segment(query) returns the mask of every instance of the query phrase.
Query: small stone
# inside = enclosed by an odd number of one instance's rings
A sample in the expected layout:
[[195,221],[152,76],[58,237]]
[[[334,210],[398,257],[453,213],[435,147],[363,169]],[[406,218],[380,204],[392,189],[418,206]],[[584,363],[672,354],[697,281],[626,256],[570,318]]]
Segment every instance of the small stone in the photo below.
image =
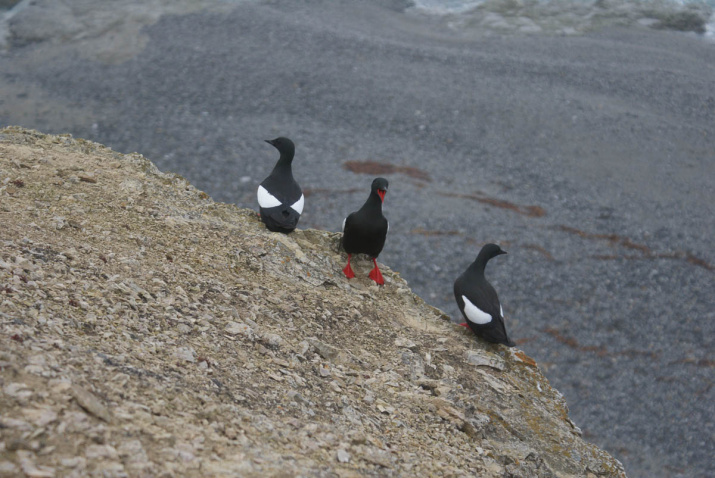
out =
[[331,376],[331,371],[328,365],[320,365],[319,368],[319,375],[324,378],[327,377]]
[[281,337],[279,335],[275,334],[268,334],[264,336],[264,339],[266,343],[270,348],[275,349],[279,349],[283,341]]
[[14,463],[7,461],[0,461],[0,476],[19,476],[20,470]]
[[24,409],[22,414],[39,427],[43,427],[57,420],[57,413],[50,409],[33,409]]
[[5,444],[5,449],[10,452],[14,452],[20,450],[32,450],[32,444],[24,440],[20,439],[11,440]]
[[190,444],[178,444],[176,448],[177,457],[181,459],[181,461],[185,462],[189,462],[194,461],[196,457],[192,448]]
[[467,362],[472,365],[489,367],[501,371],[505,370],[506,366],[504,360],[496,355],[486,352],[481,352],[470,350],[466,352]]
[[235,428],[231,427],[226,427],[224,430],[224,435],[231,440],[235,440],[238,436],[238,432]]
[[299,393],[293,390],[291,390],[287,394],[290,399],[298,403],[307,403],[306,399]]
[[313,346],[318,354],[325,359],[331,360],[337,357],[339,353],[339,349],[323,342],[322,342],[316,338],[312,337],[306,340]]
[[91,393],[83,388],[76,385],[73,385],[71,389],[72,395],[80,406],[89,413],[106,422],[111,422],[111,415],[108,409]]
[[408,339],[402,338],[397,338],[394,343],[396,347],[406,348],[414,351],[415,350],[417,349],[417,345],[415,343]]
[[572,426],[574,433],[579,436],[582,436],[583,433],[581,429],[568,417],[567,418],[568,423]]
[[117,451],[119,456],[125,458],[129,462],[135,463],[139,462],[143,462],[147,461],[147,456],[140,440],[134,440],[130,440],[119,445],[119,447]]
[[91,459],[117,459],[118,455],[117,451],[113,446],[109,445],[98,445],[94,444],[88,446],[85,451],[86,458]]
[[24,383],[13,382],[15,383],[10,383],[3,388],[3,392],[8,395],[20,401],[24,401],[32,396],[32,392],[30,388]]
[[8,417],[4,417],[0,416],[0,428],[6,428],[15,429],[23,431],[30,431],[32,428],[31,424],[26,421],[12,418]]
[[342,463],[348,463],[350,460],[350,454],[346,451],[342,449],[339,449],[337,453],[337,460]]
[[229,322],[225,328],[225,332],[231,335],[243,335],[249,337],[253,336],[253,330],[247,325],[243,323],[239,322]]
[[381,466],[385,468],[389,468],[391,464],[389,458],[385,452],[377,450],[374,450],[370,453],[366,454],[363,458],[367,461],[376,465]]
[[87,461],[83,458],[85,457],[80,457],[74,456],[76,457],[65,458],[61,458],[60,463],[63,467],[68,468],[75,468],[85,463]]
[[96,476],[111,477],[123,477],[127,476],[124,466],[122,463],[115,461],[111,461],[98,464],[96,471]]
[[395,412],[395,408],[386,404],[385,402],[380,403],[376,405],[377,408],[381,413],[389,415],[393,414]]
[[441,382],[437,380],[429,379],[421,379],[416,382],[418,386],[426,390],[430,390],[435,396],[439,396],[441,394],[440,389]]
[[16,453],[23,473],[29,478],[53,478],[55,474],[54,468],[42,466],[37,466],[35,463],[35,455],[29,451],[19,450]]
[[55,229],[60,230],[66,227],[67,223],[65,217],[59,216],[54,216],[52,219],[53,224],[55,228]]
[[196,363],[195,352],[192,347],[181,347],[176,350],[174,354],[176,358],[192,363]]

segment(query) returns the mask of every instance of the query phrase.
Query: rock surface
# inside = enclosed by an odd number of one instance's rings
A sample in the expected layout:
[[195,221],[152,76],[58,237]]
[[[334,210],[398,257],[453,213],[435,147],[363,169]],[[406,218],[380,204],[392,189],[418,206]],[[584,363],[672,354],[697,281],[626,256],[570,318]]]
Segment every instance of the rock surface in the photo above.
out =
[[387,285],[377,288],[366,277],[370,262],[356,261],[358,277],[349,283],[341,274],[342,255],[337,251],[338,233],[301,229],[288,236],[268,232],[252,211],[216,202],[177,175],[162,173],[140,154],[122,155],[96,143],[16,128],[0,131],[0,419],[0,476],[297,476],[413,475],[418,476],[626,476],[621,463],[581,438],[561,394],[551,387],[533,360],[520,351],[486,344],[450,322],[448,317],[413,294],[398,274],[381,264]]
[[201,9],[211,8],[219,11],[227,6],[215,1],[189,0],[146,0],[139,2],[132,0],[115,0],[111,2],[94,2],[82,0],[24,0],[19,2],[11,0],[4,3],[0,0],[0,8],[12,8],[5,14],[0,10],[0,49],[13,45],[20,46],[43,42],[51,42],[57,44],[68,42],[78,42],[84,44],[83,55],[110,63],[122,62],[142,50],[148,38],[141,32],[142,27],[155,23],[164,14],[185,14]]

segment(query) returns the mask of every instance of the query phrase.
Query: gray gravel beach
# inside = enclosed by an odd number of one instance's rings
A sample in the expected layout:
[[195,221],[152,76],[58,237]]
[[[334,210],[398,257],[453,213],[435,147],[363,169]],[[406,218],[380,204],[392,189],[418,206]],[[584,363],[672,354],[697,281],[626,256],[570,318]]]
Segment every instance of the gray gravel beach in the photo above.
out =
[[283,134],[296,142],[295,176],[306,192],[306,206],[299,227],[338,231],[344,217],[365,202],[373,176],[385,176],[391,181],[384,208],[392,226],[380,261],[399,271],[421,297],[458,319],[451,285],[486,242],[497,242],[509,253],[490,262],[486,272],[502,299],[510,335],[540,366],[569,403],[571,416],[589,440],[621,459],[630,477],[712,477],[715,395],[713,388],[715,184],[715,44],[695,35],[637,27],[596,30],[578,35],[522,35],[455,27],[446,19],[414,13],[404,2],[368,1],[163,2],[158,0],[137,7],[124,0],[112,8],[123,18],[104,29],[68,7],[52,18],[70,18],[45,37],[31,34],[50,7],[15,15],[2,26],[10,32],[0,59],[0,122],[93,139],[122,152],[139,151],[165,170],[179,173],[217,200],[255,208],[255,189],[277,160],[277,152],[263,141]]

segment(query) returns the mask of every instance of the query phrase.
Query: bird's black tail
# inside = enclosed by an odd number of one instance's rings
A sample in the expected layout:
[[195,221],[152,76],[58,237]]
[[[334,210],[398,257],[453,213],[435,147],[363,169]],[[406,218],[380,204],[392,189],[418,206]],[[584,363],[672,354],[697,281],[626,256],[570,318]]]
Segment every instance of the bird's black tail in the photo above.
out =
[[275,208],[260,209],[261,219],[262,221],[270,231],[288,233],[293,231],[297,226],[300,215],[298,212],[289,207],[277,207]]
[[484,327],[471,327],[475,332],[479,336],[485,340],[492,343],[501,344],[509,347],[513,347],[517,344],[509,338],[503,324],[494,324],[493,327],[490,323],[490,326]]

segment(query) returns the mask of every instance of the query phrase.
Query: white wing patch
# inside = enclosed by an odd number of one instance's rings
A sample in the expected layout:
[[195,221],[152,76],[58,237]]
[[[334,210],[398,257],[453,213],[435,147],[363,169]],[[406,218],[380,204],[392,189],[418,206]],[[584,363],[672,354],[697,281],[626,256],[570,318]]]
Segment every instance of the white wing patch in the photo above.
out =
[[[265,209],[280,206],[281,202],[267,191],[263,186],[258,186],[257,196],[258,202],[260,207]],[[301,203],[301,210],[302,208],[302,202]],[[300,200],[302,201],[302,196]]]
[[346,223],[347,217],[345,218],[344,219],[342,225],[342,231],[343,233],[345,229],[345,225]]
[[464,302],[464,313],[469,321],[476,324],[485,324],[489,323],[492,319],[491,315],[483,311],[476,306],[471,302],[462,294],[462,298]]
[[304,205],[304,196],[302,193],[301,196],[299,200],[294,203],[291,207],[293,209],[299,214],[302,214],[302,212]]
[[500,317],[503,319],[504,318],[503,309],[500,303]]

